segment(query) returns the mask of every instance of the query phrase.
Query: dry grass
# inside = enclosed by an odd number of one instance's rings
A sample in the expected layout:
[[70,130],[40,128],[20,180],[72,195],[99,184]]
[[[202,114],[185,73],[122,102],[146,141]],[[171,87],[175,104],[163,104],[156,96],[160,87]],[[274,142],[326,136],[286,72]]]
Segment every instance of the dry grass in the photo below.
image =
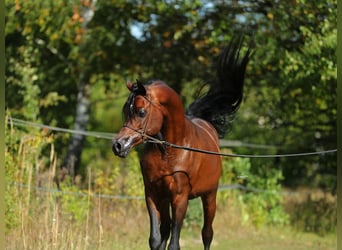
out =
[[[31,202],[29,206],[23,202],[19,207],[20,225],[6,233],[6,249],[81,249],[131,249],[134,244],[141,245],[146,237],[146,235],[142,236],[142,232],[147,232],[148,224],[142,201],[125,202],[103,201],[96,198],[89,198],[89,209],[85,210],[82,208],[85,213],[84,216],[77,218],[65,210],[62,199],[47,193],[37,195],[35,202]],[[27,194],[26,190],[22,190],[23,198]]]
[[[148,249],[148,242],[149,226],[148,217],[143,200],[135,200],[131,201],[123,200],[102,199],[90,196],[78,197],[82,202],[78,204],[83,212],[81,216],[73,216],[69,211],[65,211],[66,207],[62,197],[50,192],[33,192],[25,188],[18,187],[18,198],[20,225],[6,233],[6,249],[45,249],[49,250],[58,249],[78,250],[93,249],[116,249],[114,250]],[[300,250],[309,249],[336,249],[336,235],[328,235],[323,237],[313,234],[296,231],[290,228],[261,228],[257,229],[249,225],[242,225],[239,214],[231,206],[222,204],[218,207],[217,216],[214,224],[215,234],[212,249],[251,249],[255,250],[280,249],[296,249]],[[183,228],[181,242],[182,249],[202,249],[200,234],[200,226],[193,225]]]
[[[48,168],[51,172],[43,172],[39,171],[44,164],[39,160],[39,151],[32,151],[36,144],[32,143],[32,146],[27,146],[26,141],[22,139],[20,145],[17,159],[9,158],[7,163],[14,167],[18,163],[22,165],[19,169],[13,168],[12,179],[25,180],[28,186],[7,185],[8,190],[9,204],[13,207],[8,215],[12,216],[11,227],[5,234],[6,250],[29,250],[33,249],[60,250],[114,249],[115,250],[148,249],[149,222],[144,200],[133,200],[102,198],[93,195],[92,185],[89,181],[84,187],[82,195],[76,195],[82,191],[74,186],[64,186],[64,194],[52,191],[56,188],[53,179],[56,173],[56,158],[52,144]],[[321,237],[315,234],[307,233],[289,227],[283,228],[256,228],[242,223],[240,210],[228,202],[228,204],[219,204],[214,225],[215,234],[211,249],[250,249],[255,250],[292,249],[296,250],[313,249],[319,249],[323,250],[336,249],[336,235],[328,235]],[[203,249],[200,236],[201,224],[187,222],[183,228],[181,238],[181,248],[187,250],[196,249]],[[306,200],[298,196],[286,200],[288,211],[294,210]],[[311,199],[321,201],[322,197],[327,199],[332,208],[336,205],[336,199],[316,192],[317,196]],[[188,213],[197,215],[198,209],[193,211],[190,205]],[[93,173],[89,172],[88,176],[90,181]],[[42,189],[36,189],[32,187],[42,187]]]

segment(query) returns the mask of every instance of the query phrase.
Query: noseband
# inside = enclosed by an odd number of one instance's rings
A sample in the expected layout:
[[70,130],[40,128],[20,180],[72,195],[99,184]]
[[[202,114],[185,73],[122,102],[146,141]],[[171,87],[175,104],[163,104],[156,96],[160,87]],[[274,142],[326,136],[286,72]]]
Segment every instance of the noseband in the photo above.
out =
[[[155,136],[151,136],[147,134],[147,127],[150,120],[150,119],[152,108],[153,103],[151,98],[146,97],[148,96],[143,96],[149,103],[149,112],[147,112],[146,122],[144,125],[144,126],[143,130],[137,129],[134,128],[127,125],[127,123],[126,123],[122,126],[128,128],[131,130],[137,133],[141,136],[143,143],[150,143],[157,144],[163,154],[166,150],[165,145],[166,142],[163,139],[161,132],[158,132]],[[134,112],[134,107],[133,102],[131,105],[130,103],[130,108],[131,112]]]

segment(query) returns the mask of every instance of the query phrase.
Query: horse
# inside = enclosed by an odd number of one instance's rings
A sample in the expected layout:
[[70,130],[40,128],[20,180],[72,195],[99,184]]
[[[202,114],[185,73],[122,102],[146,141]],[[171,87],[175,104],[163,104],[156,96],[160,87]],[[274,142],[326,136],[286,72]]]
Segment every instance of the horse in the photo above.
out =
[[[123,108],[124,125],[113,140],[112,149],[115,155],[125,158],[133,147],[145,143],[140,159],[140,164],[145,190],[145,199],[150,221],[150,230],[149,243],[150,249],[165,249],[171,233],[168,249],[180,249],[179,241],[182,224],[186,214],[189,200],[197,197],[201,198],[203,208],[204,222],[202,229],[202,240],[205,250],[209,249],[213,238],[213,222],[216,210],[216,198],[219,180],[221,175],[222,161],[221,156],[201,153],[172,147],[167,145],[179,145],[216,152],[220,152],[219,139],[224,136],[242,100],[245,74],[246,67],[250,57],[250,48],[241,59],[242,38],[236,41],[232,41],[223,49],[218,58],[216,77],[213,81],[208,83],[209,87],[207,93],[197,98],[186,111],[178,94],[162,80],[152,80],[144,84],[138,80],[134,83],[127,81],[126,85],[130,93]],[[157,142],[167,142],[170,144],[153,143]]]

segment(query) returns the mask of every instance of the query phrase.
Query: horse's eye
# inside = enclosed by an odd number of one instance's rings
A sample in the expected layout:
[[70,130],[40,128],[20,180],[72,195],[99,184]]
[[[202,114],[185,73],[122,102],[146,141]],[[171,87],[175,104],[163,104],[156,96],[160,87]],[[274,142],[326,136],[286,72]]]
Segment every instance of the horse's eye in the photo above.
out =
[[147,112],[146,111],[145,109],[140,109],[137,111],[137,115],[142,118],[144,118],[145,117]]

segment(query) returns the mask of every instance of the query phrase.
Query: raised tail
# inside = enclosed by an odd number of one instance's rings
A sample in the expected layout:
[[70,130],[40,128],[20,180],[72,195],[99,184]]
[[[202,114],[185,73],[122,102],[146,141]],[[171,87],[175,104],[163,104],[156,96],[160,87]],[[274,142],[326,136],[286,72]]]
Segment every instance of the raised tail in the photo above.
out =
[[235,113],[239,107],[243,97],[243,87],[246,67],[250,57],[251,53],[250,49],[248,49],[244,56],[240,59],[240,51],[242,46],[243,38],[241,37],[238,39],[233,41],[223,49],[218,59],[217,66],[217,72],[215,81],[208,83],[209,89],[205,95],[197,99],[189,106],[187,114],[190,116],[201,118],[211,123],[215,128],[220,138],[224,137],[233,119]]

